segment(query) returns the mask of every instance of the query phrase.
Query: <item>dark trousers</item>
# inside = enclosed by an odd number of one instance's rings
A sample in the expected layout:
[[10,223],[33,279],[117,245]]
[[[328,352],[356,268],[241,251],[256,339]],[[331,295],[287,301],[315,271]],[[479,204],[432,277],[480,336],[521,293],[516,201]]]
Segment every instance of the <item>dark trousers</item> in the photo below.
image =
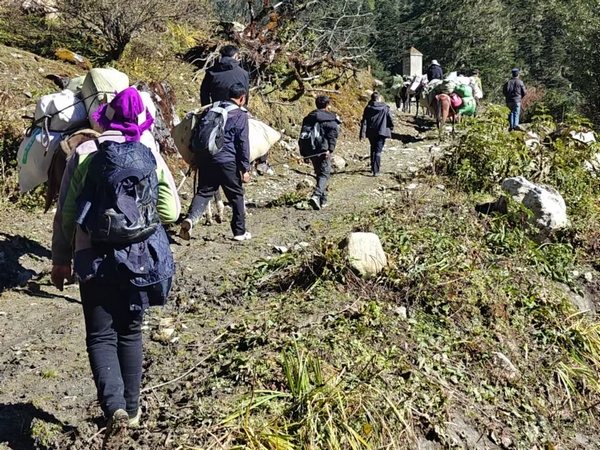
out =
[[312,158],[311,159],[315,172],[317,180],[317,184],[315,189],[312,196],[320,199],[321,205],[327,201],[327,196],[326,189],[331,173],[331,155],[320,155]]
[[137,411],[139,403],[143,356],[142,349],[142,330],[143,310],[130,311],[130,300],[131,294],[121,289],[118,284],[107,284],[97,280],[79,283],[86,328],[86,342],[89,359],[101,407],[107,417],[111,417],[116,410],[124,409],[133,417]]
[[375,137],[369,137],[370,147],[370,151],[371,171],[374,175],[380,173],[381,155],[385,144],[386,138],[381,136]]
[[224,193],[232,208],[232,215],[231,226],[234,236],[242,235],[246,232],[244,210],[244,190],[240,173],[237,167],[236,163],[219,164],[215,163],[204,163],[199,170],[198,188],[191,205],[187,217],[195,224],[200,219],[213,196],[217,193],[219,186],[223,188]]

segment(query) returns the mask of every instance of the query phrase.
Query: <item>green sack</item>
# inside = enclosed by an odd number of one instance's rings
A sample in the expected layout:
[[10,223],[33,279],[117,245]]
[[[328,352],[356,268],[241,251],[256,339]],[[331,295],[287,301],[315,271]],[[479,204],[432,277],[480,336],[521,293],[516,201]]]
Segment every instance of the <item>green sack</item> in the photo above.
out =
[[473,116],[475,113],[477,104],[476,103],[475,99],[472,97],[467,97],[463,98],[463,104],[462,106],[458,108],[457,112],[461,115],[469,116]]
[[403,76],[401,75],[395,75],[397,76],[393,76],[393,82],[391,90],[392,89],[398,89],[402,87],[404,82]]
[[473,93],[471,87],[467,85],[460,85],[455,88],[454,92],[464,99],[473,97]]

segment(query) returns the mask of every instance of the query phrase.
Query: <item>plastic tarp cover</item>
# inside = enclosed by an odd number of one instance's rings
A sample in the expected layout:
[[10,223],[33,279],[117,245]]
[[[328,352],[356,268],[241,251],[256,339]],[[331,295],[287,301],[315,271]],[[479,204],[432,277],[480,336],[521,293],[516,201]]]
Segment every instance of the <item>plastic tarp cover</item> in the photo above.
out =
[[43,96],[37,101],[34,117],[36,121],[46,116],[51,116],[48,124],[50,131],[65,131],[69,130],[73,131],[86,126],[88,121],[88,116],[84,102],[77,98],[73,92],[69,90],[64,90],[60,92]]

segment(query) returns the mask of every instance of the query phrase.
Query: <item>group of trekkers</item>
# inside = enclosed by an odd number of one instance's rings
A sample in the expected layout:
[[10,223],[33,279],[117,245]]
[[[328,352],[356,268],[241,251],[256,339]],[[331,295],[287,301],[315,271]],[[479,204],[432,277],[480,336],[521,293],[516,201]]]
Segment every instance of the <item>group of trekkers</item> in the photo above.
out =
[[[142,325],[144,312],[149,306],[166,304],[176,267],[164,225],[175,223],[180,217],[180,205],[176,186],[167,165],[158,151],[140,143],[141,135],[152,127],[154,120],[136,88],[130,87],[116,94],[110,102],[101,106],[92,116],[103,132],[98,138],[80,144],[68,161],[62,180],[53,228],[51,281],[61,291],[66,283],[78,278],[85,322],[87,351],[100,405],[108,421],[102,448],[109,449],[120,441],[125,428],[139,426],[141,412],[139,399],[142,374]],[[188,240],[213,195],[222,188],[232,208],[231,230],[235,241],[245,241],[252,238],[246,227],[244,208],[244,184],[250,181],[251,166],[248,133],[248,114],[249,76],[240,64],[239,50],[232,45],[221,49],[221,58],[206,74],[201,87],[201,104],[212,104],[227,111],[218,152],[197,155],[198,183],[187,215],[181,224],[180,236]],[[331,159],[336,147],[341,121],[330,109],[330,99],[323,94],[315,98],[316,109],[304,118],[299,143],[303,156],[313,164],[317,182],[309,203],[316,211],[327,206],[327,186],[331,173]],[[382,150],[393,129],[393,119],[389,107],[375,91],[363,113],[359,139],[367,138],[370,143],[371,174],[380,176]],[[518,91],[521,99],[525,92],[516,72],[517,81],[510,82],[505,91],[512,95]],[[433,64],[433,71],[442,71],[438,64]],[[510,97],[518,105],[516,97]]]

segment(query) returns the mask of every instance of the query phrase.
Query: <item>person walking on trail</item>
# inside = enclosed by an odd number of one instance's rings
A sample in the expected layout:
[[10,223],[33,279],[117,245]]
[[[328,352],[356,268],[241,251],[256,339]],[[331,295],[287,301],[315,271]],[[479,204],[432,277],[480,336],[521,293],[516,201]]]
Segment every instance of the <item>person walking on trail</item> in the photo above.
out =
[[341,120],[337,115],[329,111],[330,105],[330,99],[325,95],[318,95],[315,101],[317,109],[308,114],[303,120],[301,130],[309,130],[314,128],[318,125],[320,132],[319,152],[317,155],[310,157],[315,173],[317,180],[316,186],[309,201],[310,206],[316,210],[320,210],[328,205],[326,188],[331,175],[331,156],[335,149],[337,142]]
[[526,89],[524,84],[520,77],[520,71],[517,67],[512,70],[512,78],[505,83],[503,89],[503,93],[505,98],[506,104],[510,110],[508,119],[509,121],[509,131],[517,130],[519,127],[519,123],[521,108],[521,101],[526,95]]
[[227,108],[234,106],[228,113],[226,122],[224,126],[223,146],[221,150],[213,156],[209,154],[195,153],[199,170],[198,187],[187,215],[181,226],[180,237],[185,240],[190,240],[194,226],[198,223],[210,201],[221,186],[232,208],[231,228],[233,233],[233,240],[242,241],[250,239],[251,235],[246,229],[244,210],[244,191],[243,184],[250,181],[250,161],[248,113],[244,106],[248,92],[246,88],[242,83],[236,83],[229,88],[229,99],[220,106]]
[[177,221],[180,207],[175,183],[169,169],[159,153],[140,143],[143,133],[151,129],[154,120],[145,106],[137,90],[131,86],[120,93],[108,104],[102,105],[92,116],[105,131],[98,138],[80,144],[67,164],[60,189],[58,207],[53,221],[51,282],[62,292],[65,282],[78,278],[85,322],[87,351],[100,405],[108,421],[103,448],[110,448],[128,426],[134,427],[139,424],[141,413],[139,400],[142,371],[142,321],[146,307],[165,304],[175,269],[168,238],[161,224]]
[[371,95],[371,99],[365,108],[363,113],[363,117],[361,122],[360,139],[368,138],[370,143],[370,150],[371,172],[373,176],[379,176],[380,172],[381,154],[385,144],[386,139],[391,137],[391,131],[394,127],[393,122],[393,118],[389,107],[386,103],[381,101],[381,96],[377,91]]
[[[200,89],[201,106],[208,105],[217,101],[225,101],[229,100],[229,91],[230,87],[237,83],[241,83],[247,92],[249,92],[249,74],[241,66],[241,58],[238,47],[231,45],[226,45],[220,51],[221,56],[214,66],[207,70]],[[248,95],[246,97],[244,106],[247,106],[248,100]]]
[[427,77],[429,82],[435,79],[442,80],[443,78],[443,70],[441,66],[437,60],[433,59],[427,71]]

